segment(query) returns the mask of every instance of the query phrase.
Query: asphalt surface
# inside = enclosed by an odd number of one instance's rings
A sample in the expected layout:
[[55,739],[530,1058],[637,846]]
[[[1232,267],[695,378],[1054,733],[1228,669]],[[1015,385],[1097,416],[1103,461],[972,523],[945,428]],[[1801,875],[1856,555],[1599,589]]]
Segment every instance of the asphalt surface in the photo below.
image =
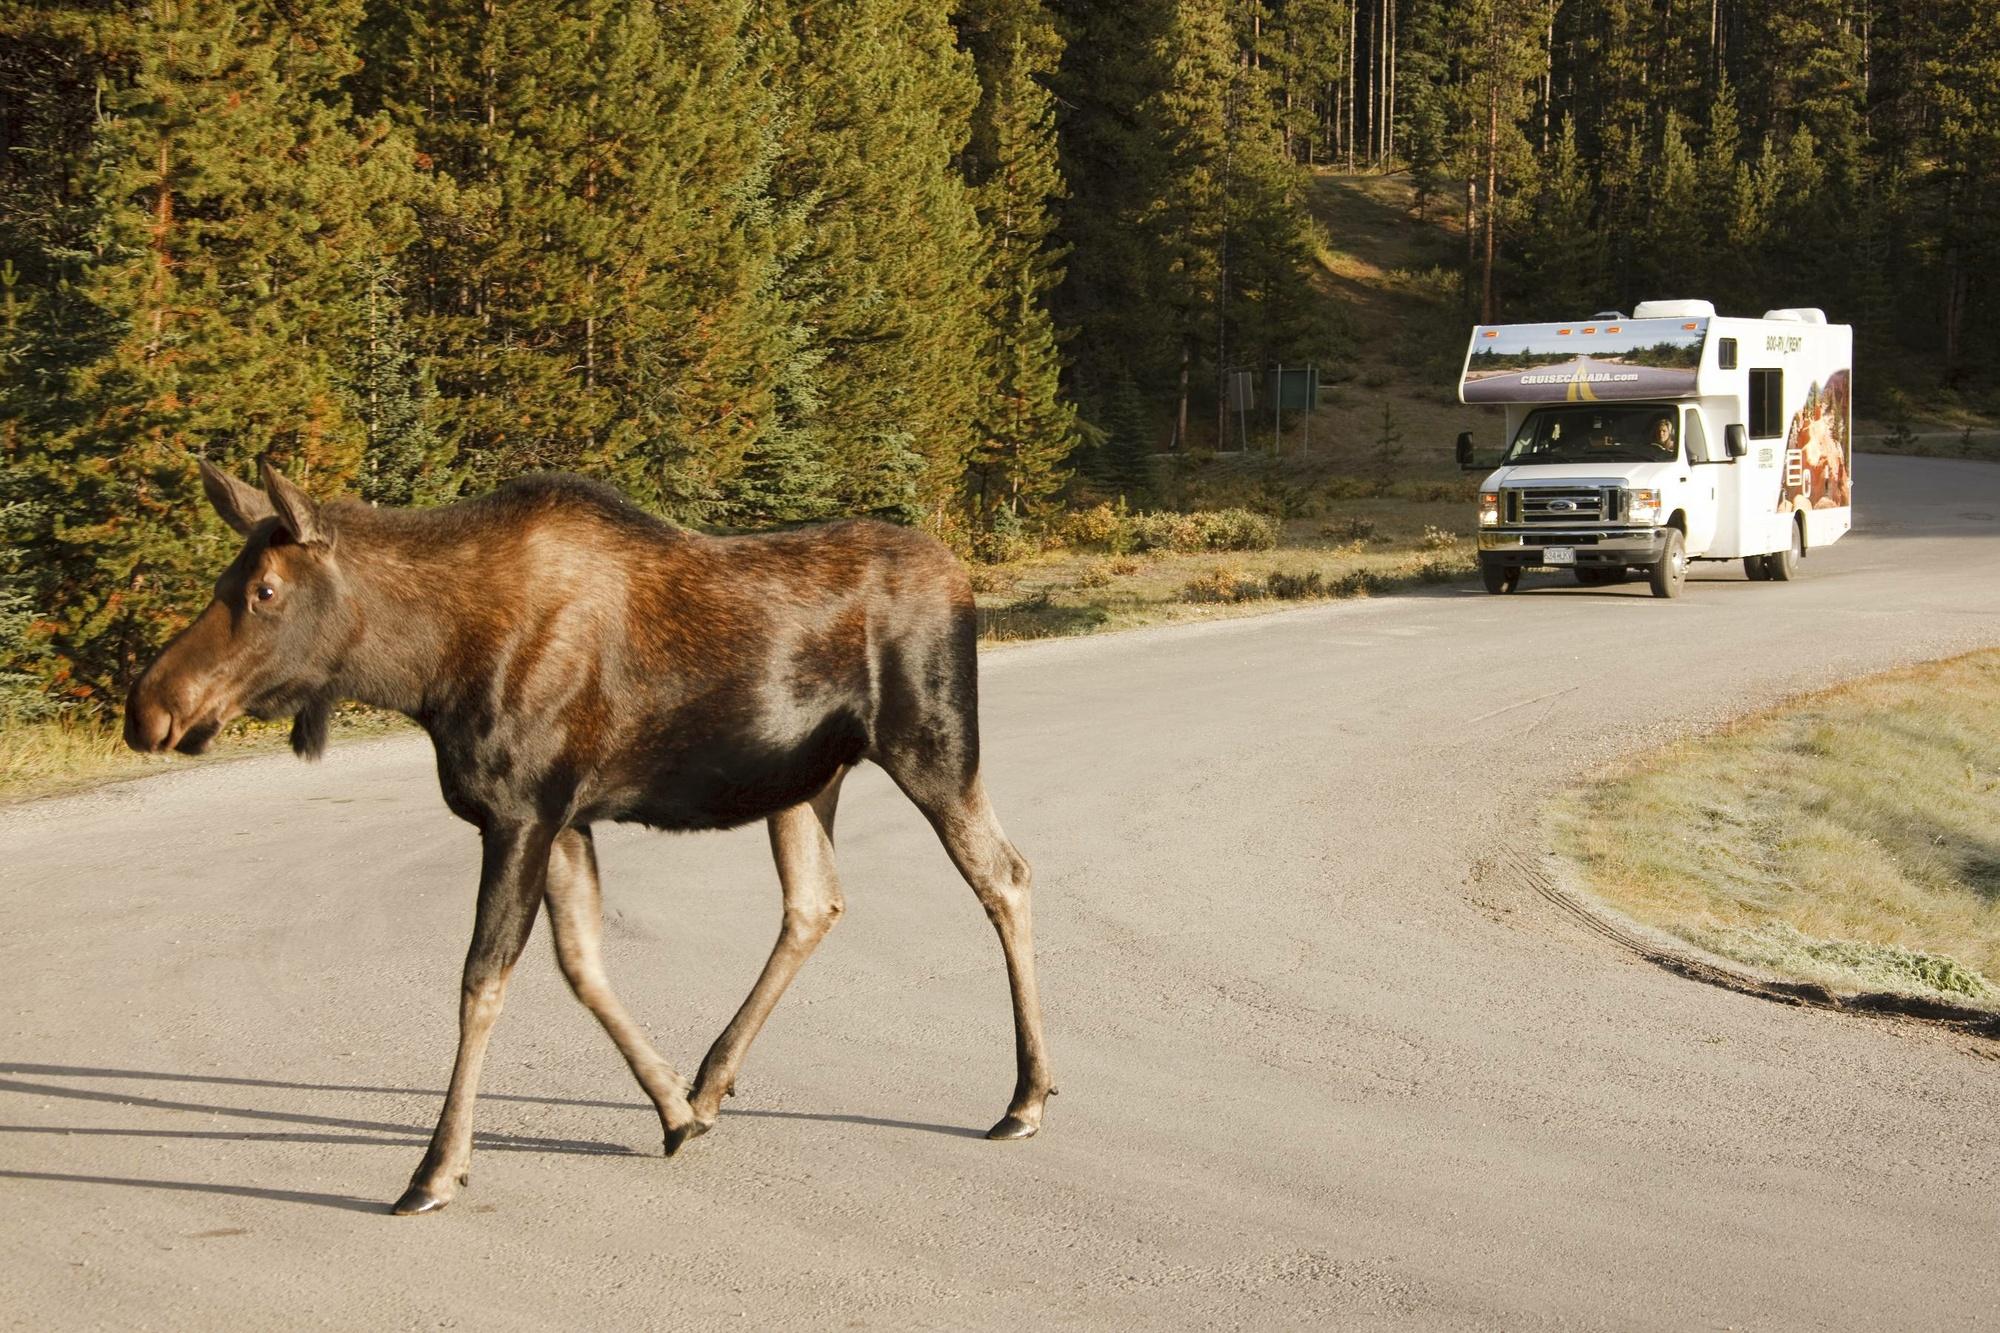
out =
[[[1005,1107],[1013,1066],[998,944],[921,819],[872,768],[849,781],[839,820],[849,912],[771,1019],[715,1132],[664,1161],[654,1115],[539,943],[518,973],[488,1061],[471,1186],[441,1215],[389,1218],[436,1114],[454,1043],[457,970],[470,924],[476,840],[444,811],[421,738],[349,745],[310,767],[284,756],[189,769],[0,815],[0,1321],[12,1327],[1243,1327],[1976,1328],[2000,1311],[1996,1048],[1917,1025],[1795,1009],[1688,982],[1634,959],[1495,869],[1498,852],[1528,845],[1543,796],[1623,754],[1833,680],[2000,641],[2000,470],[1971,462],[1861,459],[1857,531],[1787,585],[1747,583],[1736,566],[1699,566],[1677,603],[1540,576],[1511,598],[1466,591],[1319,606],[1260,619],[999,650],[984,661],[987,766],[999,811],[1038,870],[1039,955],[1060,1092],[1038,1139],[997,1145],[976,1137]],[[747,989],[777,928],[777,891],[761,830],[678,839],[627,829],[603,834],[612,980],[670,1058],[689,1070]]]

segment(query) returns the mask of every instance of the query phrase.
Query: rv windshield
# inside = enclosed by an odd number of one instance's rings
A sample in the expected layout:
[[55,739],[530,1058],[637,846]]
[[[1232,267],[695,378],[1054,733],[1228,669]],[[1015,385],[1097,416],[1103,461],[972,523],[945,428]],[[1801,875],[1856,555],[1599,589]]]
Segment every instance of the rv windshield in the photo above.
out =
[[1526,418],[1502,461],[1503,465],[1567,464],[1605,462],[1670,462],[1678,456],[1679,427],[1677,410],[1669,406],[1619,405],[1576,405],[1537,409]]

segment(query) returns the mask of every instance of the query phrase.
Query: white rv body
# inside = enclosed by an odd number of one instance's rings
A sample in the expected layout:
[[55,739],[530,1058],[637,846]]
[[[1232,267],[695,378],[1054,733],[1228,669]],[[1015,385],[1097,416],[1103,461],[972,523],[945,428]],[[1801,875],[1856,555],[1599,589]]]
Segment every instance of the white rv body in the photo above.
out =
[[[1655,592],[1677,594],[1680,574],[1661,562],[1742,559],[1751,578],[1790,579],[1798,558],[1843,536],[1852,525],[1851,327],[1828,324],[1818,310],[1775,310],[1758,319],[1718,317],[1707,302],[1648,302],[1630,318],[1612,313],[1566,323],[1475,327],[1460,380],[1461,402],[1504,406],[1506,431],[1502,465],[1482,482],[1479,548],[1489,590],[1509,591],[1526,567],[1574,567],[1581,582],[1616,582],[1636,567],[1655,574]],[[1468,437],[1461,436],[1461,461],[1470,466]]]

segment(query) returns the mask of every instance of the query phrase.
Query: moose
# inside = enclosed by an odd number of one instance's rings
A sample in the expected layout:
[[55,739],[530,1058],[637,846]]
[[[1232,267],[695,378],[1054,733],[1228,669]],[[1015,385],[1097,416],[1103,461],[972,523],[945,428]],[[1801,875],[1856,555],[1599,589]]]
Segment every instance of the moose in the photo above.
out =
[[[517,479],[482,497],[423,511],[315,499],[265,462],[261,490],[201,461],[206,498],[245,544],[215,584],[213,600],[133,684],[124,737],[138,751],[200,753],[233,718],[292,719],[291,748],[307,759],[323,753],[333,707],[347,699],[408,715],[431,736],[446,806],[479,830],[482,852],[475,921],[463,971],[457,1054],[436,1131],[394,1213],[420,1214],[444,1207],[469,1180],[474,1100],[487,1046],[509,978],[545,902],[558,964],[574,995],[599,1020],[659,1114],[668,1157],[714,1126],[749,1046],[796,973],[844,911],[832,837],[843,776],[864,759],[880,765],[928,819],[999,934],[1012,997],[1017,1078],[1010,1104],[986,1137],[1021,1140],[1038,1132],[1052,1087],[1033,961],[1029,866],[1006,837],[982,785],[977,717],[976,619],[968,576],[948,549],[928,535],[865,519],[762,535],[712,536],[660,521],[603,484],[561,474]],[[659,1055],[609,987],[602,960],[600,887],[591,827],[604,819],[679,831],[736,827],[765,819],[784,900],[780,937],[749,994],[707,1053],[691,1086]]]

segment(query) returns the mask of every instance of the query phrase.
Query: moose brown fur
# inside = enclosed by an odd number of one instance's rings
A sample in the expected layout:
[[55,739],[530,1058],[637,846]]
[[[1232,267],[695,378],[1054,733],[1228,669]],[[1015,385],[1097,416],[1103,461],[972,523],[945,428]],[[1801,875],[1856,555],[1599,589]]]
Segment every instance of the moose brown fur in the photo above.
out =
[[[880,764],[928,818],[998,930],[1010,981],[1016,1033],[1017,1087],[991,1138],[1025,1138],[1038,1130],[1051,1087],[1032,958],[1029,867],[1004,835],[980,782],[973,599],[963,570],[936,540],[885,524],[857,520],[777,535],[713,538],[659,522],[605,487],[569,476],[520,479],[483,498],[429,511],[381,509],[346,501],[319,504],[267,466],[261,491],[202,463],[203,487],[216,510],[247,542],[216,584],[214,600],[139,679],[128,698],[125,738],[136,750],[198,752],[235,716],[293,717],[293,748],[310,758],[324,747],[330,709],[344,698],[406,713],[432,736],[446,804],[481,831],[482,864],[473,937],[463,972],[458,1055],[434,1138],[394,1211],[415,1214],[444,1206],[468,1178],[476,1083],[508,978],[546,901],[559,965],[577,997],[600,1021],[659,1112],[668,1155],[713,1125],[749,1045],[800,966],[843,911],[833,860],[833,819],[843,774],[862,759]],[[708,1052],[691,1087],[659,1056],[611,991],[601,964],[599,883],[590,827],[605,819],[675,830],[723,828],[765,818],[784,894],[781,937],[745,1002]]]

